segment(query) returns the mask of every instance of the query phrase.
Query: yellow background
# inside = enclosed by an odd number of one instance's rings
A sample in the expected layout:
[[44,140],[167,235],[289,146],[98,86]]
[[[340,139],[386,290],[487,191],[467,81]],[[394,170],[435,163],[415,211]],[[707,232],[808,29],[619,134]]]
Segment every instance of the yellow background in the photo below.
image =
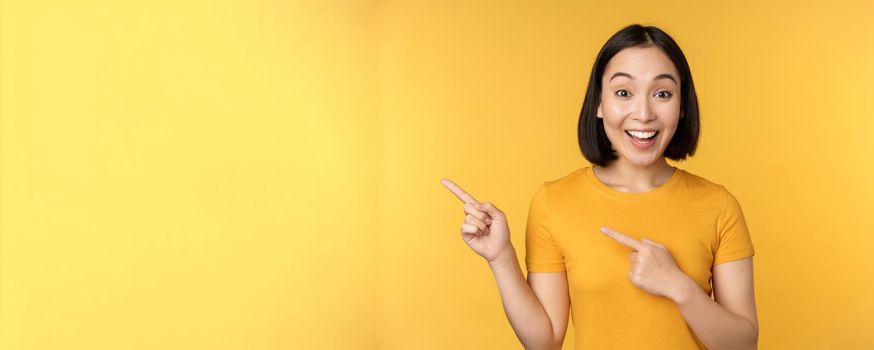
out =
[[756,286],[761,349],[874,348],[871,248],[874,244],[874,144],[869,135],[874,128],[874,4],[859,1],[745,2],[717,5],[676,2],[468,1],[1,1],[0,6],[0,349],[521,349],[505,316],[489,267],[460,239],[461,204],[438,180],[448,176],[481,200],[494,202],[507,213],[520,260],[524,255],[524,227],[529,201],[540,182],[562,176],[585,164],[576,144],[576,123],[594,57],[608,37],[627,23],[659,25],[677,40],[689,59],[699,96],[703,128],[697,156],[676,165],[728,187],[742,204],[756,249]]

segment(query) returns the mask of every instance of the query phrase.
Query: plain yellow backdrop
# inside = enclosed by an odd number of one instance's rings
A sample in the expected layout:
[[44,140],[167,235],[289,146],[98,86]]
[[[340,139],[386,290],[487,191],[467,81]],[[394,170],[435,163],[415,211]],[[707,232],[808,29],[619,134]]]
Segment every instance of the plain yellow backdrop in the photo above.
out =
[[[576,124],[591,67],[599,48],[615,31],[630,23],[660,26],[677,40],[690,62],[701,106],[702,133],[697,155],[675,165],[728,187],[741,201],[756,249],[755,274],[761,349],[869,349],[874,347],[874,269],[869,255],[874,242],[874,144],[869,135],[874,126],[874,4],[859,1],[781,2],[748,1],[706,5],[695,2],[471,1],[45,1],[1,0],[0,5],[0,349],[521,349],[505,316],[488,265],[461,241],[462,207],[438,180],[448,176],[481,200],[495,202],[509,217],[513,242],[522,259],[526,209],[537,186],[586,164],[577,147]],[[564,348],[574,345],[570,332]]]

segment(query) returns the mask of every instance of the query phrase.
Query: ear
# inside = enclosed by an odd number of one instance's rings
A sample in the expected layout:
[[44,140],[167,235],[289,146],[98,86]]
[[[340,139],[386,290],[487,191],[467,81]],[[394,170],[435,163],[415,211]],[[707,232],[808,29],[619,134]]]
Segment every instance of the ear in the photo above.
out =
[[601,105],[599,101],[599,103],[596,112],[596,116],[599,118],[603,118],[603,115]]

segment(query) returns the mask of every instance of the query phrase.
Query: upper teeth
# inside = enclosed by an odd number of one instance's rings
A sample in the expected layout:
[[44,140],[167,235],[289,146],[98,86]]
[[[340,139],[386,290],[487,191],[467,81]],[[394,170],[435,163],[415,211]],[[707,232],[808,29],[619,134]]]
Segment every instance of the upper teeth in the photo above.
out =
[[640,138],[649,138],[655,135],[657,133],[654,131],[648,132],[636,131],[628,130],[629,133],[634,136]]

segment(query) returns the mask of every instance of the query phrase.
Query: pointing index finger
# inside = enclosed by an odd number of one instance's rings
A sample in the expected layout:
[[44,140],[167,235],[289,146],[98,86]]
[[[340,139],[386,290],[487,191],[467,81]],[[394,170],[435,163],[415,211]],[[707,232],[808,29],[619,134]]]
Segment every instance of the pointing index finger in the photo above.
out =
[[602,227],[600,231],[609,237],[614,239],[620,243],[637,251],[641,250],[643,246],[643,243],[629,236],[616,231],[606,227]]
[[466,192],[462,189],[456,184],[450,180],[445,178],[441,179],[441,183],[451,191],[452,191],[454,195],[460,199],[463,203],[477,204],[479,203],[475,198]]

